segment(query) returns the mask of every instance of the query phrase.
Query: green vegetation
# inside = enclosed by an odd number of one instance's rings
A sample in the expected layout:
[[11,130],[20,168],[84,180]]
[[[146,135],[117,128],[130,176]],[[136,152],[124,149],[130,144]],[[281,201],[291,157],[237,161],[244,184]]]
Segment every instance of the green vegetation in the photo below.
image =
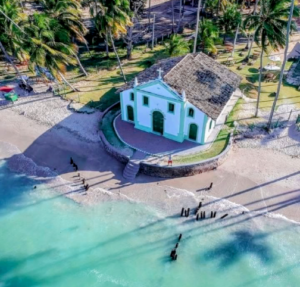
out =
[[[43,9],[35,11],[30,17],[24,13],[21,2],[17,0],[0,0],[0,47],[8,63],[13,66],[15,73],[7,72],[4,65],[0,66],[0,80],[7,83],[23,70],[30,75],[45,68],[60,82],[56,87],[56,92],[66,98],[103,110],[119,100],[119,96],[116,92],[120,86],[134,78],[136,74],[154,64],[157,60],[171,56],[183,55],[189,52],[189,43],[180,35],[173,35],[167,45],[157,45],[152,51],[143,45],[133,47],[131,20],[140,16],[144,8],[145,0],[37,0]],[[242,76],[241,89],[251,98],[256,99],[260,109],[271,110],[278,84],[278,79],[273,79],[268,82],[264,81],[264,75],[259,68],[270,63],[267,53],[284,47],[287,36],[287,24],[291,0],[261,0],[253,12],[243,16],[241,6],[246,1],[224,0],[206,0],[207,17],[202,17],[199,26],[198,50],[217,57],[220,63],[226,64],[232,54],[234,64],[228,68]],[[217,155],[224,150],[228,141],[228,135],[238,112],[243,108],[243,100],[239,100],[228,118],[227,127],[221,131],[211,148],[204,152],[175,160],[183,163],[200,161]],[[224,52],[224,46],[218,46],[221,41],[225,42],[226,36],[244,32],[241,28],[247,31],[249,45],[252,32],[254,36],[253,50],[257,57],[248,58],[248,53],[241,45],[233,48],[237,53],[230,53],[229,45],[225,47],[229,52]],[[288,104],[295,104],[300,108],[300,99],[298,89],[283,82],[277,105]],[[87,42],[85,36],[88,31],[83,25],[81,4],[90,8],[90,14],[94,21],[96,32],[93,36],[93,41]],[[115,135],[111,121],[117,111],[113,110],[103,119],[104,132],[113,145],[120,148],[125,148]],[[98,52],[100,43],[105,43],[106,51]],[[286,70],[290,67],[291,63],[287,63]],[[249,55],[253,52],[251,44]],[[114,53],[108,50],[110,45]],[[261,55],[261,64],[257,58]],[[90,50],[89,43],[94,45]],[[139,5],[139,11],[134,10]],[[296,7],[294,13],[299,13]],[[278,72],[269,72],[276,75]],[[27,64],[30,70],[28,73]]]
[[230,130],[225,128],[221,130],[217,138],[210,148],[208,150],[198,153],[192,154],[185,156],[178,156],[174,157],[173,161],[174,165],[183,164],[188,164],[203,161],[216,156],[220,154],[227,146],[229,140],[230,134]]
[[171,41],[167,42],[166,46],[168,54],[172,57],[177,56],[185,55],[190,52],[190,49],[189,44],[182,36],[173,34],[175,35],[172,35],[170,40]]
[[[243,77],[240,86],[241,91],[245,93],[249,98],[257,99],[258,88],[259,80],[259,60],[257,59],[253,64],[244,66],[243,70],[237,70],[244,60],[246,52],[243,51],[245,45],[239,45],[237,48],[237,53],[234,54],[234,60],[235,64],[228,68]],[[272,95],[272,93],[276,92],[278,84],[278,78],[279,72],[268,72],[277,75],[276,80],[274,81],[267,82],[263,80],[261,84],[261,94],[259,106],[260,109],[268,111],[271,109],[274,98]],[[300,107],[300,94],[296,87],[290,85],[284,81],[281,90],[279,98],[277,105],[290,104],[294,104],[298,107]],[[219,55],[218,61],[223,64],[227,62],[227,60],[231,53],[224,53]],[[263,57],[262,65],[263,67],[272,62],[268,58],[268,54]],[[294,62],[287,62],[286,67],[287,71]],[[259,52],[256,45],[254,45],[254,52]],[[264,75],[268,73],[264,72],[262,79]]]
[[105,115],[100,124],[100,128],[102,131],[105,137],[110,144],[115,147],[122,151],[129,156],[133,155],[134,150],[130,148],[126,145],[121,142],[116,133],[113,126],[113,122],[115,118],[120,111],[120,107],[121,106],[117,105]]
[[[86,68],[89,74],[88,78],[83,76],[78,69],[70,68],[66,74],[66,78],[70,79],[70,82],[77,83],[76,85],[80,86],[80,92],[75,92],[63,85],[60,86],[60,94],[69,99],[72,99],[99,109],[102,111],[119,100],[119,94],[115,91],[124,84],[122,76],[116,66],[117,62],[114,54],[110,53],[108,58],[105,57],[105,52],[96,52],[92,51],[92,56],[88,53],[83,53],[80,58],[83,64]],[[119,49],[119,55],[122,60],[122,64],[127,80],[130,80],[141,71],[155,63],[159,59],[167,57],[164,46],[158,46],[152,51],[144,46],[140,46],[133,49],[132,60],[126,60],[126,49]]]

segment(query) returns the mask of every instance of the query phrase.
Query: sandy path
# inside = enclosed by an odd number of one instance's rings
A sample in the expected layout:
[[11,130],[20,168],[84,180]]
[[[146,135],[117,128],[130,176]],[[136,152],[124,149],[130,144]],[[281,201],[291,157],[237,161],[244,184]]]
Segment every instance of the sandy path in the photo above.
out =
[[[40,166],[48,166],[71,183],[75,191],[82,191],[82,187],[76,180],[75,173],[69,164],[69,159],[71,155],[80,168],[80,174],[85,177],[92,188],[85,197],[81,193],[76,196],[76,200],[89,204],[103,200],[103,195],[107,196],[106,190],[112,196],[122,195],[139,201],[166,205],[170,196],[169,192],[176,188],[190,191],[198,196],[206,194],[218,197],[223,197],[233,202],[244,205],[251,210],[263,212],[267,211],[279,213],[294,220],[300,220],[299,208],[300,178],[300,159],[293,159],[286,155],[272,150],[241,148],[235,148],[229,158],[218,170],[187,178],[167,179],[160,179],[139,175],[134,184],[125,181],[122,177],[122,173],[124,166],[107,154],[98,143],[85,142],[63,128],[59,129],[40,124],[13,111],[8,109],[0,111],[1,120],[0,125],[0,141],[11,143]],[[202,189],[208,186],[210,182],[214,183],[213,189],[208,193]],[[0,153],[0,159],[10,159],[11,155]]]

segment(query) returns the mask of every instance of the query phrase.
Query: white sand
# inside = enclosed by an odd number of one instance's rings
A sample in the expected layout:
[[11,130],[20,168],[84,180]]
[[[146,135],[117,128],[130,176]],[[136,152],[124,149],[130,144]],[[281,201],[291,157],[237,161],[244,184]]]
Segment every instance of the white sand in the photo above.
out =
[[[51,183],[52,187],[69,196],[78,202],[92,204],[105,200],[131,200],[148,203],[167,210],[173,206],[180,210],[181,203],[193,205],[200,199],[209,200],[208,196],[225,199],[232,202],[243,205],[249,210],[257,212],[275,212],[294,220],[300,221],[300,210],[298,206],[298,198],[300,182],[300,159],[290,157],[281,152],[263,148],[256,149],[247,147],[243,148],[236,147],[227,160],[218,170],[187,178],[167,179],[160,179],[139,175],[134,184],[123,179],[122,174],[124,166],[105,152],[98,141],[97,135],[99,112],[90,115],[76,114],[68,109],[68,103],[58,98],[36,96],[21,99],[19,103],[11,108],[3,107],[0,111],[0,141],[4,142],[0,148],[0,159],[6,159],[13,170],[25,173]],[[81,185],[69,162],[71,155],[79,167],[81,177],[85,177],[91,188],[86,196]],[[213,181],[213,189],[209,192],[203,191]],[[40,170],[39,166],[46,167]],[[61,178],[55,177],[57,173]]]

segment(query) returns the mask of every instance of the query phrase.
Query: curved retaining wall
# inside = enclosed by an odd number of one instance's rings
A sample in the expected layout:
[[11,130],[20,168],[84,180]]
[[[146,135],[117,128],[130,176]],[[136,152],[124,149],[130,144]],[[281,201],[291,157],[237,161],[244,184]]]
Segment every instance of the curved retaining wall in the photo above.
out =
[[226,159],[232,146],[232,135],[230,135],[229,143],[224,151],[216,157],[196,163],[192,164],[183,165],[177,166],[164,166],[152,165],[147,163],[141,162],[140,165],[140,172],[147,175],[166,178],[183,177],[190,176],[208,171],[215,169],[223,163]]
[[[196,163],[177,166],[162,166],[150,164],[143,162],[140,163],[140,172],[146,175],[165,178],[170,178],[191,176],[197,174],[216,169],[219,166],[225,161],[232,147],[232,133],[231,135],[228,144],[225,150],[217,156],[213,158]],[[103,133],[101,129],[99,133],[100,135],[101,141],[106,151],[122,163],[126,164],[131,159],[126,155],[121,152],[121,151],[114,147],[108,142]],[[100,120],[104,117],[106,113],[116,106],[119,102],[106,109],[103,113]]]
[[[130,158],[121,151],[114,147],[109,143],[104,135],[103,131],[100,128],[99,134],[102,145],[107,152],[114,157],[119,161],[124,164],[128,163],[128,162]],[[105,115],[112,109],[116,106],[120,104],[120,102],[117,102],[105,110],[100,117],[100,123]]]

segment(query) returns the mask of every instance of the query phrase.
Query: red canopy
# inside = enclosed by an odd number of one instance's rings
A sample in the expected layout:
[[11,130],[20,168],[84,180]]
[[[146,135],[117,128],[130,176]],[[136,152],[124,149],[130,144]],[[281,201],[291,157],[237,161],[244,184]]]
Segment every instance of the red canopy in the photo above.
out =
[[7,93],[11,92],[14,88],[7,86],[4,86],[0,87],[0,92],[4,92]]

